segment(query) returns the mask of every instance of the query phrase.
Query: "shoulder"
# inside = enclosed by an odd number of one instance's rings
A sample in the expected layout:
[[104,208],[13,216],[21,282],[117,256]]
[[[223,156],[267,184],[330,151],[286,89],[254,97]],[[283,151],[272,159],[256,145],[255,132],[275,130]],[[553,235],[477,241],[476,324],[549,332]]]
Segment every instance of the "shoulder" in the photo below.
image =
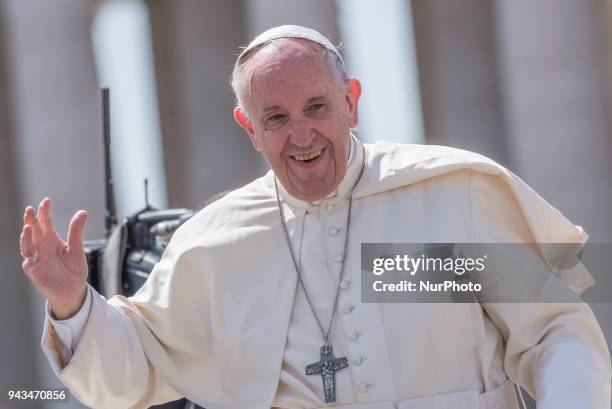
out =
[[436,145],[414,144],[408,144],[379,141],[373,144],[366,144],[369,163],[373,165],[402,168],[403,167],[420,165],[426,165],[434,167],[450,163],[486,163],[496,166],[502,166],[490,158],[475,152],[448,146]]
[[404,144],[380,141],[373,144],[365,144],[368,157],[368,168],[379,175],[380,179],[400,173],[409,173],[416,179],[424,179],[428,177],[441,175],[452,171],[469,168],[477,172],[489,174],[512,174],[509,170],[494,160],[484,155],[472,151],[441,145]]
[[369,182],[364,195],[407,186],[426,180],[434,182],[444,180],[448,175],[461,171],[469,178],[467,185],[473,217],[481,225],[502,225],[511,230],[516,230],[518,225],[522,226],[518,234],[522,240],[544,243],[568,242],[573,243],[586,241],[588,237],[580,226],[576,226],[517,175],[499,163],[483,155],[465,150],[443,146],[400,144],[385,142],[366,145],[369,155],[368,164]]
[[367,170],[363,182],[356,193],[357,197],[370,195],[405,187],[422,182],[426,182],[431,186],[447,186],[449,179],[460,177],[465,180],[469,174],[470,179],[486,179],[486,183],[497,183],[500,178],[517,178],[509,170],[492,159],[478,153],[452,147],[436,145],[404,144],[385,142],[378,142],[374,144],[365,144],[367,155]]
[[181,226],[173,235],[171,245],[191,247],[200,243],[219,242],[230,236],[234,236],[239,232],[245,230],[256,230],[260,228],[264,228],[268,218],[277,210],[276,202],[265,176],[257,179],[244,186],[230,192],[216,201],[207,205]]

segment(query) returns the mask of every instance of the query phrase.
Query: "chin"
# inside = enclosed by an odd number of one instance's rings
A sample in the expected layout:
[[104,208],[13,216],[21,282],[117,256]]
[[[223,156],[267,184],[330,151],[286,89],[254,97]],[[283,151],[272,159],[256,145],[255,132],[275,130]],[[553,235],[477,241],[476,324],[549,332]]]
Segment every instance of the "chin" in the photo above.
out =
[[309,189],[305,187],[301,188],[297,188],[296,186],[293,186],[293,192],[288,192],[293,196],[301,200],[308,201],[313,201],[322,199],[326,197],[330,193],[334,190],[332,187],[322,188],[323,187],[315,188],[311,188]]

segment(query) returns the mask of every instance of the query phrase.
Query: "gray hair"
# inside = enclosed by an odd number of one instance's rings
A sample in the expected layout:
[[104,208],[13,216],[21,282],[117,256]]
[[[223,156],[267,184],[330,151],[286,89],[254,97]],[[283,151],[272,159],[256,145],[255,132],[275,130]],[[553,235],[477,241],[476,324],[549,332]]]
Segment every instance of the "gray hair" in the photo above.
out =
[[[252,56],[262,49],[271,45],[279,47],[283,43],[289,41],[296,41],[292,38],[278,38],[266,42],[245,53],[240,55],[234,65],[230,81],[235,97],[236,106],[244,110],[244,97],[247,86],[248,76],[244,76],[247,70],[248,62],[252,60]],[[341,83],[346,84],[349,79],[343,61],[335,52],[320,44],[315,42],[309,41],[312,45],[312,49],[318,52],[328,65],[332,71],[336,73]]]

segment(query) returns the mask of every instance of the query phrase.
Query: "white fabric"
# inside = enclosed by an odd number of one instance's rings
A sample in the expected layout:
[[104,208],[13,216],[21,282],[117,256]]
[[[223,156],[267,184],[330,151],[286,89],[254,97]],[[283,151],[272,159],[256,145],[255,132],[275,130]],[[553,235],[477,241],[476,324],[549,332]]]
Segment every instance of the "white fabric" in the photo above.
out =
[[[46,320],[52,324],[60,341],[59,348],[60,357],[63,363],[68,363],[81,337],[88,318],[91,307],[91,291],[88,285],[86,293],[86,297],[79,311],[71,318],[64,320],[56,320],[49,306],[48,302],[45,303],[45,310]],[[47,348],[42,348],[56,373],[61,369],[56,361],[52,357],[50,350]]]
[[[49,308],[48,303],[46,303],[46,318],[54,327],[61,344],[60,351],[63,362],[68,362],[79,341],[88,317],[91,306],[91,294],[88,286],[86,299],[78,312],[71,318],[64,320],[55,320]],[[350,144],[347,164],[350,165],[354,156],[355,147],[354,136],[350,136]],[[332,197],[337,193],[334,191],[328,197]],[[311,202],[313,204],[320,204],[320,200],[319,203]],[[70,349],[65,346],[70,344]],[[48,350],[44,349],[45,353],[48,353]]]
[[349,152],[348,156],[347,165],[350,165],[352,162],[354,156],[355,148],[355,136],[352,134],[351,133],[350,139],[350,143]]
[[[587,236],[508,171],[477,154],[441,147],[380,143],[367,146],[367,169],[355,191],[347,275],[331,337],[336,356],[349,356],[351,366],[337,373],[337,405],[389,403],[395,408],[457,408],[459,398],[466,409],[487,401],[487,394],[507,384],[508,378],[518,382],[539,399],[539,409],[576,409],[575,401],[587,408],[610,408],[610,356],[604,337],[589,307],[584,304],[365,304],[360,302],[360,242],[583,242]],[[320,376],[303,376],[304,366],[318,359],[321,338],[297,282],[279,226],[272,172],[206,208],[178,230],[144,287],[133,297],[105,299],[92,290],[92,307],[82,337],[67,366],[58,361],[56,332],[47,320],[42,342],[57,365],[58,375],[80,401],[95,408],[141,407],[185,396],[207,408],[315,408],[323,406]],[[336,194],[316,206],[293,198],[281,187],[289,232],[315,306],[324,322],[329,322],[337,263],[335,255],[342,252],[347,202],[345,197],[357,178],[361,161],[361,143],[357,143],[354,159]],[[578,289],[588,286],[590,276],[578,270],[562,278]]]
[[[609,368],[606,368],[606,362],[601,360],[598,351],[586,345],[569,340],[556,343],[543,352],[534,365],[533,370],[534,387],[538,392],[538,407],[549,408],[573,408],[580,409],[597,408],[606,409],[611,406],[609,399],[605,400],[589,402],[584,400],[581,396],[610,396],[610,383]],[[581,393],[575,393],[576,379],[586,379],[590,382],[580,382]],[[548,387],[546,379],[554,379],[558,388],[553,389]],[[575,357],[582,360],[577,364],[566,357]]]

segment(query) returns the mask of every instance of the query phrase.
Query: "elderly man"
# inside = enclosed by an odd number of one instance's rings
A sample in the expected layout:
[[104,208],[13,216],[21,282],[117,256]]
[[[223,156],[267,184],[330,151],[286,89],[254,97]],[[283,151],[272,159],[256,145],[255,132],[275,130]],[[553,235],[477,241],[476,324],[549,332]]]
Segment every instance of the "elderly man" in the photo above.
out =
[[[25,273],[48,300],[42,345],[57,375],[82,403],[97,408],[143,408],[184,396],[207,408],[300,408],[339,407],[347,409],[511,409],[518,408],[511,381],[519,383],[537,399],[539,409],[610,408],[610,350],[590,309],[583,303],[393,303],[361,303],[360,244],[366,242],[499,242],[504,243],[585,242],[586,235],[508,171],[483,156],[451,148],[383,143],[363,144],[350,133],[358,122],[359,80],[346,77],[341,56],[329,41],[315,31],[299,26],[280,26],[261,34],[242,52],[235,65],[232,82],[238,103],[233,116],[271,166],[271,172],[203,209],[178,230],[144,286],[132,297],[115,296],[107,300],[87,284],[82,238],[87,214],[80,210],[71,221],[66,243],[53,229],[49,199],[44,199],[38,210],[26,208],[21,244]],[[563,278],[574,287],[580,286],[580,276]]]

